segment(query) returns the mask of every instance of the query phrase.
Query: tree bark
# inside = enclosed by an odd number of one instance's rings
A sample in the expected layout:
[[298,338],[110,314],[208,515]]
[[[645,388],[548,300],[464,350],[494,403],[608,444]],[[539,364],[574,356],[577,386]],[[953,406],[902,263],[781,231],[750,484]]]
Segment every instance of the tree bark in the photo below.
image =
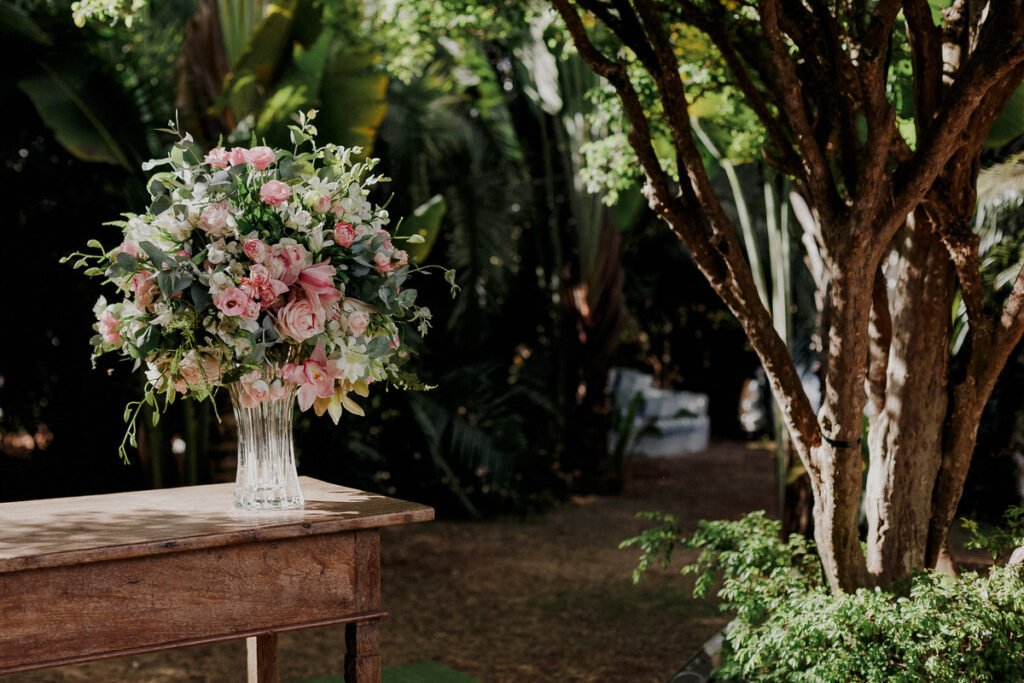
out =
[[867,568],[874,581],[884,585],[924,565],[934,483],[941,461],[942,431],[947,405],[948,344],[953,290],[952,269],[942,244],[920,212],[915,220],[910,218],[906,229],[896,239],[895,284],[889,295],[892,319],[892,337],[889,345],[883,409],[871,419],[869,436],[870,458],[865,503],[868,526],[867,547]]

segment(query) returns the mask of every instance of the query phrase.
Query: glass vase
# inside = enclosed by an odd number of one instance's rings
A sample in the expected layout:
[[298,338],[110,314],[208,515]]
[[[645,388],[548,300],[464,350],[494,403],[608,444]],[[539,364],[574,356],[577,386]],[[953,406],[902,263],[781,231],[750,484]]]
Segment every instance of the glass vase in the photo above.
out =
[[256,403],[244,400],[242,387],[236,382],[228,386],[237,423],[238,441],[237,469],[234,499],[235,508],[251,510],[270,510],[300,508],[305,504],[297,476],[293,432],[293,419],[295,396],[294,386],[280,398],[268,398]]

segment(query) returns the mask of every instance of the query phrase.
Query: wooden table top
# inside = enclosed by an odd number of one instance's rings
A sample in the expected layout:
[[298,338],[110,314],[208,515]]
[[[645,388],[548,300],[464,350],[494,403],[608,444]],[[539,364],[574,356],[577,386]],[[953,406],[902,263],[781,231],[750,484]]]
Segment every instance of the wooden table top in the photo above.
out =
[[306,503],[302,510],[249,512],[233,509],[234,483],[89,496],[35,500],[0,504],[0,573],[128,558],[259,541],[270,541],[306,535],[331,533],[433,520],[431,507],[331,484],[307,477],[299,477]]

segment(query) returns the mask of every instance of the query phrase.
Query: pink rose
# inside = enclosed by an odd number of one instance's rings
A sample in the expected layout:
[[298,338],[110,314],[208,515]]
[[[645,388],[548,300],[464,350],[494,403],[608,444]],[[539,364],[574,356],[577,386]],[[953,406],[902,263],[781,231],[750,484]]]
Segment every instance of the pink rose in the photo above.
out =
[[324,331],[325,314],[322,308],[307,299],[295,299],[290,302],[279,312],[277,320],[277,329],[282,336],[289,337],[298,341],[304,341]]
[[275,206],[279,205],[287,200],[292,194],[289,186],[285,183],[278,180],[270,180],[262,185],[260,191],[260,197],[263,202],[270,205]]
[[211,356],[191,351],[182,359],[178,367],[179,373],[187,386],[200,388],[218,383],[221,377],[219,360]]
[[221,312],[228,316],[237,317],[246,317],[247,308],[251,301],[250,297],[241,289],[237,287],[228,287],[213,297],[213,303]]
[[349,331],[352,335],[358,337],[363,336],[369,324],[370,318],[367,312],[359,310],[348,313],[347,319],[347,323]]
[[276,161],[276,153],[269,147],[263,146],[260,146],[249,149],[246,153],[245,157],[248,164],[260,171],[263,171]]
[[137,257],[139,254],[139,247],[137,242],[132,240],[125,240],[120,246],[121,252],[125,253],[133,257]]
[[271,255],[271,248],[263,242],[257,239],[251,239],[244,241],[243,250],[246,256],[256,263],[262,263]]
[[356,236],[355,231],[350,223],[344,221],[340,221],[336,223],[334,231],[334,239],[337,244],[343,248],[347,248],[351,246],[355,240]]
[[375,234],[379,237],[383,237],[384,241],[381,246],[382,249],[388,252],[395,250],[393,244],[391,241],[391,236],[389,232],[385,230],[380,230]]
[[333,282],[336,270],[328,261],[304,268],[299,275],[298,282],[308,298],[322,308],[332,302],[340,299],[340,293]]
[[395,266],[400,268],[408,264],[408,260],[409,258],[408,253],[404,250],[396,250],[392,255],[392,257],[396,262]]
[[119,347],[123,344],[123,339],[120,333],[120,322],[108,308],[98,317],[98,330],[103,339],[104,343],[115,347]]
[[316,211],[320,213],[326,213],[330,210],[331,206],[331,197],[328,195],[324,195],[320,197],[320,198],[315,207]]
[[273,279],[279,280],[289,286],[294,284],[303,268],[309,264],[309,254],[303,246],[296,244],[276,244],[271,249],[271,258],[265,262]]
[[233,222],[230,206],[227,201],[222,201],[206,206],[202,211],[199,222],[200,227],[213,237],[221,237],[230,234],[231,223]]
[[205,156],[204,161],[212,167],[224,169],[231,163],[229,159],[227,151],[222,147],[217,147],[210,150]]
[[341,219],[345,213],[345,210],[343,206],[338,204],[331,207],[331,210],[334,215],[336,219]]
[[376,252],[373,258],[375,264],[378,270],[382,273],[386,273],[392,270],[391,257],[387,253],[381,252]]
[[247,150],[239,147],[234,147],[227,154],[227,158],[231,165],[241,165],[247,163]]

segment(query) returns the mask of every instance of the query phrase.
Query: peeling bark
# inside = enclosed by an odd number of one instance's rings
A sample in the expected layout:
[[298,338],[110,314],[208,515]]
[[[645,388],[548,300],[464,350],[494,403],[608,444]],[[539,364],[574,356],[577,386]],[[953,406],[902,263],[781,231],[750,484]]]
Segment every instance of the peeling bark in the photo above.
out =
[[897,237],[896,283],[889,295],[892,314],[892,336],[888,351],[883,410],[871,419],[869,436],[870,456],[865,502],[868,525],[867,546],[867,569],[875,581],[883,585],[909,574],[912,569],[923,566],[931,511],[930,499],[941,458],[943,424],[946,413],[948,345],[953,284],[952,271],[943,246],[927,221],[911,219],[902,235]]

